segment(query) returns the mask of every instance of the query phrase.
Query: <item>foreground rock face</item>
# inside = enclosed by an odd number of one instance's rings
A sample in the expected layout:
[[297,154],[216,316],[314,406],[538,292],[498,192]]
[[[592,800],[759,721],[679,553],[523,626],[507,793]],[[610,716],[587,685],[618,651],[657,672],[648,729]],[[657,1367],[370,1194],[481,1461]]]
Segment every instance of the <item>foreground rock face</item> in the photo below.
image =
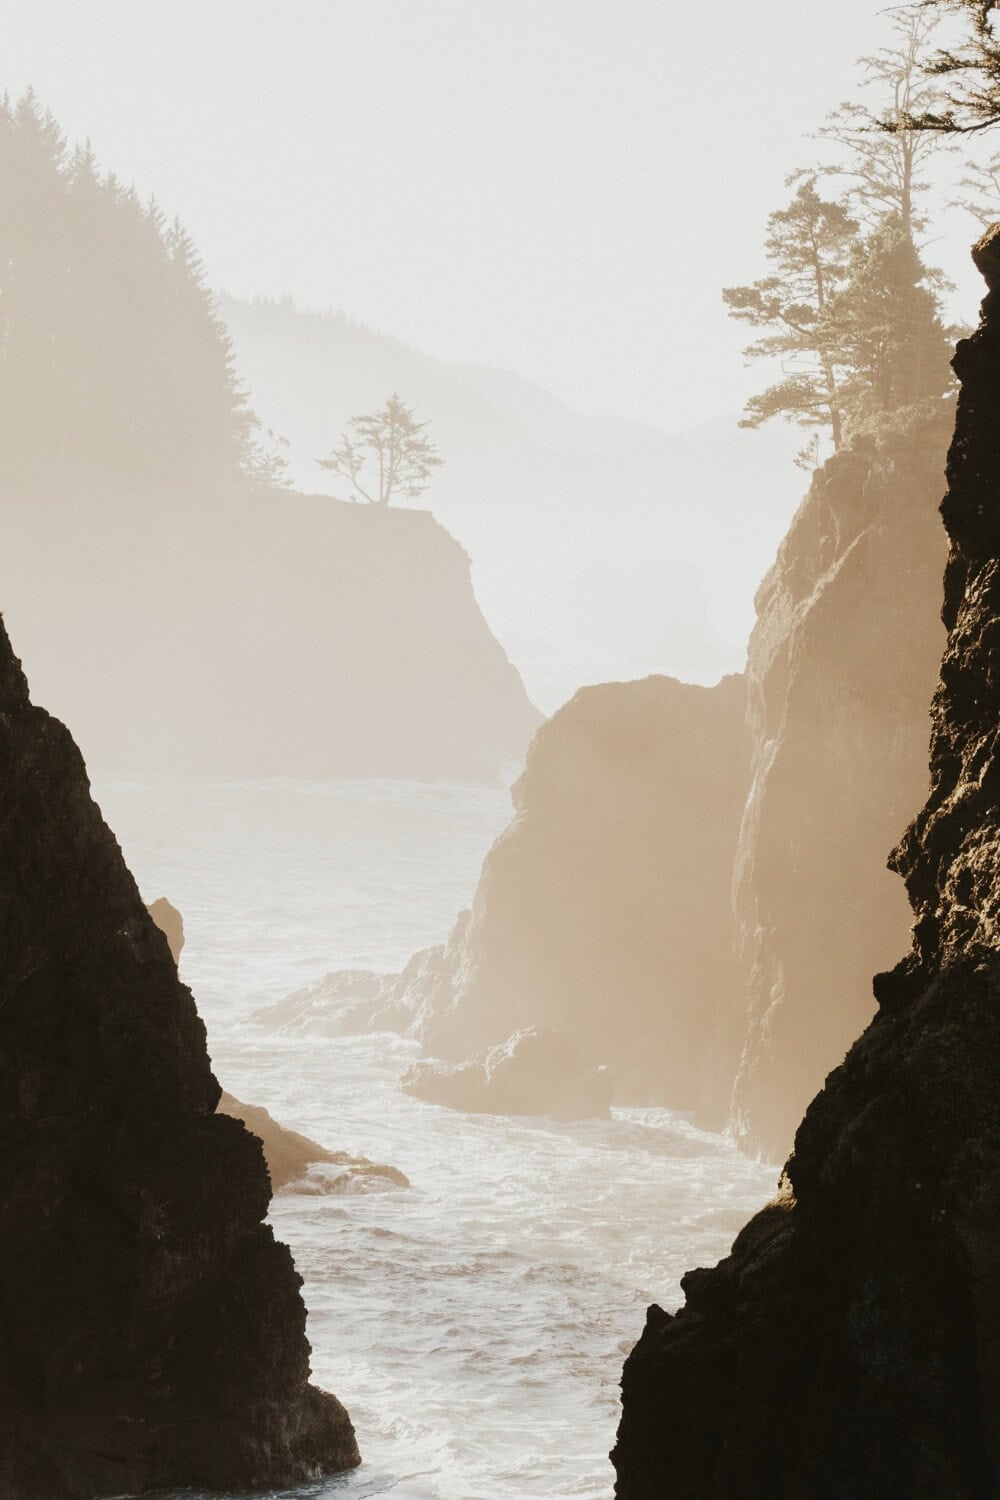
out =
[[165,938],[147,914],[118,847],[91,799],[83,761],[64,726],[30,703],[24,676],[0,627],[0,1116],[0,1495],[37,1500],[91,1500],[95,1496],[187,1485],[232,1489],[284,1485],[359,1462],[351,1423],[337,1399],[309,1385],[305,1314],[290,1255],[263,1223],[270,1194],[259,1143],[236,1121],[214,1112],[219,1096],[192,996],[179,981]]
[[468,1112],[520,1115],[548,1115],[565,1121],[609,1117],[612,1094],[612,1079],[607,1068],[596,1066],[557,1034],[529,1027],[464,1064],[451,1065],[433,1062],[416,1063],[402,1076],[400,1088],[426,1101]]
[[[555,1035],[613,1075],[618,1101],[698,1109],[706,1123],[724,1124],[737,1052],[721,1027],[740,982],[730,892],[733,858],[749,775],[743,679],[730,676],[711,689],[653,677],[583,689],[537,732],[514,794],[515,817],[487,855],[471,912],[461,914],[447,943],[415,955],[401,976],[333,975],[254,1017],[265,1024],[326,1030],[390,1029],[416,1038],[429,1055],[458,1065],[532,1027]],[[525,1060],[524,1094],[538,1097],[525,1048],[512,1061]]]
[[911,916],[901,884],[885,869],[885,856],[927,791],[928,710],[945,637],[936,611],[946,547],[936,512],[947,433],[928,432],[905,453],[889,458],[845,450],[820,469],[760,589],[747,666],[749,724],[753,740],[753,787],[740,835],[734,885],[747,997],[732,1124],[746,1146],[779,1161],[787,1154],[805,1106],[872,1015],[871,973],[890,964],[908,939]]
[[621,1428],[614,1457],[619,1500],[729,1500],[907,1496],[909,1500],[983,1500],[1000,1490],[1000,882],[1000,673],[996,662],[1000,639],[1000,292],[1000,229],[977,252],[991,288],[979,332],[960,344],[954,365],[963,383],[942,511],[951,543],[945,586],[946,647],[933,712],[930,796],[893,856],[905,877],[916,918],[911,956],[875,983],[880,1012],[809,1108],[799,1129],[782,1196],[747,1225],[720,1266],[684,1277],[687,1304],[674,1317],[651,1307],[643,1336],[624,1367]]

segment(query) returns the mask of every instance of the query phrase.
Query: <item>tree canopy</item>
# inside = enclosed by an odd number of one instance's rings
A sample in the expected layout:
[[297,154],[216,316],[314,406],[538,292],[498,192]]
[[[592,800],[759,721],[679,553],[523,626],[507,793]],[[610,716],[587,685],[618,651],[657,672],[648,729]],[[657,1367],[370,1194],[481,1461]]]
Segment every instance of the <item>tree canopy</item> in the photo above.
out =
[[[726,288],[722,294],[732,316],[764,331],[745,351],[748,357],[780,361],[781,377],[748,400],[742,425],[756,427],[779,415],[814,433],[799,461],[814,463],[818,454],[817,431],[827,430],[835,449],[863,435],[881,440],[933,420],[953,384],[950,368],[951,332],[942,323],[939,296],[944,277],[924,263],[914,237],[926,224],[924,165],[935,142],[909,124],[912,111],[936,100],[935,88],[921,74],[936,19],[911,9],[893,18],[894,44],[860,61],[863,86],[876,90],[879,108],[896,123],[892,131],[880,128],[873,114],[860,105],[844,104],[830,116],[820,134],[843,153],[839,163],[793,174],[787,184],[796,188],[789,203],[769,216],[764,247],[773,272],[749,286]],[[820,192],[821,184],[845,184],[838,196]]]
[[178,221],[168,223],[156,202],[143,203],[111,173],[100,173],[90,143],[71,150],[55,121],[30,92],[17,102],[0,100],[0,401],[5,427],[3,473],[21,476],[79,473],[183,483],[251,475],[262,461],[254,419],[236,379],[228,336],[217,315],[193,241]]
[[[951,46],[939,49],[927,62],[924,70],[927,77],[941,80],[941,98],[934,106],[914,109],[905,122],[905,127],[954,134],[969,134],[989,128],[1000,121],[1000,8],[997,0],[921,0],[921,9],[928,13],[957,19],[965,28],[966,36]],[[889,118],[885,123],[890,131],[900,127]]]

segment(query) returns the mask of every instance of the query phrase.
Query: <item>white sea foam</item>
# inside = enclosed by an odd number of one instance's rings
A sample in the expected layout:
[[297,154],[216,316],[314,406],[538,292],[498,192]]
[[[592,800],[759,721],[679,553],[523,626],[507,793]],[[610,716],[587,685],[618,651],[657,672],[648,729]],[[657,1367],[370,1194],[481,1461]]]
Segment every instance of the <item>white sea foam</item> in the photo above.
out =
[[676,1306],[682,1271],[723,1255],[742,1222],[773,1192],[776,1174],[666,1110],[619,1110],[611,1121],[564,1124],[548,1120],[459,1115],[400,1094],[395,1085],[416,1049],[392,1035],[334,1038],[267,1032],[246,1022],[248,1012],[333,968],[397,969],[414,950],[445,937],[455,913],[470,900],[484,852],[511,815],[506,792],[405,783],[163,782],[148,780],[103,784],[96,793],[148,900],[165,893],[184,913],[187,939],[181,967],[206,1019],[215,1069],[230,1091],[331,1147],[393,1164],[412,1180],[408,1191],[278,1196],[271,1210],[276,1232],[291,1245],[304,1279],[315,1377],[345,1400],[366,1462],[356,1473],[285,1492],[294,1498],[392,1495],[394,1500],[594,1500],[609,1495],[621,1362],[641,1330],[648,1301]]

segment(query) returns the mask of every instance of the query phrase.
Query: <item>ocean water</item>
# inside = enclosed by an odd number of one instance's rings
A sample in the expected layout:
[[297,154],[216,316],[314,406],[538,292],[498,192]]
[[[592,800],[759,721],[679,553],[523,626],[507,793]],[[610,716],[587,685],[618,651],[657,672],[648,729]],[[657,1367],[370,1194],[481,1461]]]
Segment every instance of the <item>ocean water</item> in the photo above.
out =
[[273,1034],[247,1022],[250,1011],[337,967],[395,970],[417,949],[444,938],[457,912],[471,899],[484,853],[511,815],[507,791],[399,782],[204,782],[143,779],[102,783],[94,791],[148,902],[163,894],[183,911],[187,941],[180,966],[207,1023],[213,1064],[225,1087],[328,1146],[393,1164],[408,1174],[412,1187],[326,1196],[287,1192],[273,1200],[271,1218],[304,1278],[315,1379],[345,1401],[356,1427],[364,1465],[352,1474],[280,1492],[291,1498],[393,1496],[395,1500],[590,1500],[611,1495],[620,1365],[642,1329],[646,1304],[678,1305],[680,1274],[723,1256],[744,1220],[772,1194],[778,1174],[666,1110],[619,1110],[607,1123],[460,1115],[402,1095],[395,1084],[417,1049],[392,1035],[334,1038]]

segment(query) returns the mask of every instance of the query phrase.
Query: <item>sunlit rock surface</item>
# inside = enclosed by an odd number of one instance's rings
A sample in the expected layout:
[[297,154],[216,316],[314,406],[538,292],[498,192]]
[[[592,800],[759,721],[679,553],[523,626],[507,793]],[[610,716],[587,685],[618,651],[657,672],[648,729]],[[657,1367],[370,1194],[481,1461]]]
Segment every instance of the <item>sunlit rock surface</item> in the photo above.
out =
[[83,761],[64,725],[30,704],[25,679],[0,626],[0,1164],[0,1495],[36,1500],[73,1500],[185,1485],[232,1489],[284,1485],[359,1462],[351,1423],[338,1400],[310,1385],[304,1309],[291,1257],[263,1222],[270,1196],[260,1145],[238,1122],[215,1112],[220,1093],[206,1054],[204,1027],[161,934],[146,911],[117,844],[92,801]]
[[471,911],[461,914],[447,943],[414,955],[400,977],[335,974],[254,1015],[262,1024],[323,1030],[390,1029],[415,1037],[431,1057],[459,1065],[529,1027],[555,1033],[614,1078],[616,1101],[695,1110],[701,1124],[722,1126],[726,1117],[739,1042],[732,1013],[741,1014],[731,899],[732,867],[750,768],[743,679],[732,675],[710,689],[657,677],[585,688],[540,728],[530,748],[524,773],[513,789],[515,816],[486,857]]
[[613,1079],[606,1068],[597,1066],[556,1033],[528,1027],[465,1063],[450,1065],[432,1061],[415,1063],[402,1077],[400,1087],[422,1100],[473,1113],[547,1115],[567,1121],[609,1117]]
[[180,957],[185,941],[182,913],[165,897],[159,897],[146,908],[153,920],[167,938],[168,945],[175,964],[179,964]]
[[[245,1104],[224,1090],[219,1101],[218,1111],[241,1121],[261,1141],[273,1191],[336,1192],[410,1186],[407,1177],[396,1168],[325,1148],[299,1132],[277,1123],[265,1108]],[[310,1171],[316,1167],[335,1170]]]
[[937,609],[946,550],[938,516],[947,432],[929,432],[893,457],[843,451],[819,470],[757,595],[757,622],[749,643],[747,674],[749,724],[753,740],[753,782],[739,842],[734,884],[747,995],[743,1050],[734,1092],[734,1123],[748,1148],[783,1160],[805,1106],[873,1013],[871,973],[890,964],[908,939],[911,916],[900,882],[886,870],[886,854],[927,792],[928,710],[944,639]]
[[[880,1500],[889,1495],[915,1500],[985,1500],[1000,1491],[1000,798],[1000,423],[1000,308],[991,290],[979,332],[959,345],[955,366],[962,382],[943,513],[951,543],[945,586],[946,646],[933,707],[929,798],[893,855],[914,904],[915,926],[911,956],[876,980],[879,1013],[810,1106],[798,1130],[784,1194],[745,1227],[725,1262],[683,1278],[686,1304],[673,1318],[655,1306],[623,1373],[622,1420],[614,1456],[619,1500],[843,1500]],[[993,240],[978,250],[991,287],[1000,283],[1000,256]]]
[[[7,494],[0,480],[7,544],[0,555],[0,590],[9,626],[31,666],[35,690],[73,729],[88,763],[102,774],[148,772],[236,777],[402,778],[493,784],[520,762],[541,717],[475,601],[468,554],[429,512],[348,503],[284,491],[135,494],[76,491],[69,497]],[[80,590],[80,578],[101,577],[101,589]]]

